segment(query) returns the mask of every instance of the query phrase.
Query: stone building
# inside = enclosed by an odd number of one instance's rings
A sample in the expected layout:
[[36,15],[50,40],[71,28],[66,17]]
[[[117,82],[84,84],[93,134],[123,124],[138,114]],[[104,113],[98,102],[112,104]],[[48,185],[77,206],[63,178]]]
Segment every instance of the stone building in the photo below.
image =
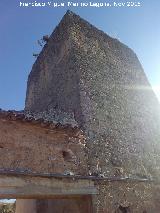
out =
[[[26,198],[32,193],[31,198],[55,198],[51,200],[32,200],[32,205],[35,212],[59,212],[70,212],[123,213],[127,212],[142,213],[160,213],[160,207],[159,197],[160,153],[160,105],[146,77],[142,67],[135,53],[129,48],[116,39],[112,38],[75,14],[68,11],[49,38],[33,66],[28,81],[25,108],[24,112],[6,112],[2,111],[0,116],[2,137],[0,143],[2,155],[0,155],[0,166],[3,174],[39,176],[44,178],[44,182],[38,180],[37,184],[40,188],[33,190],[29,193],[26,188],[22,188],[18,198]],[[24,210],[28,200],[19,200],[17,207]],[[54,187],[50,188],[45,178],[51,178]],[[56,190],[54,183],[59,180],[59,190]],[[45,182],[48,188],[44,190]],[[38,190],[40,194],[35,196]],[[8,155],[4,153],[4,148]],[[55,176],[59,179],[54,180]]]
[[[16,205],[16,213],[24,213],[65,212],[86,212],[90,212],[91,207],[91,195],[97,193],[97,191],[92,180],[93,179],[86,179],[87,170],[87,159],[84,151],[85,143],[84,133],[76,126],[75,121],[64,113],[55,113],[53,110],[49,112],[44,112],[41,115],[14,111],[5,111],[1,110],[0,113],[0,198],[17,198]],[[43,200],[36,200],[36,198],[42,199],[47,198],[54,199],[43,202]],[[48,115],[51,113],[50,119],[45,118],[45,113]]]

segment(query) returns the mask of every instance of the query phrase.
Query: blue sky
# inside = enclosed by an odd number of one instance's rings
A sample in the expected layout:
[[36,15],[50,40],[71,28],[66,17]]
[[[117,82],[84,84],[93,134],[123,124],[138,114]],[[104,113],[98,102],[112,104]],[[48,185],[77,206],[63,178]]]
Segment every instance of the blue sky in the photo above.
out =
[[[32,54],[40,51],[36,41],[44,35],[50,34],[68,9],[72,10],[97,27],[110,35],[117,38],[121,41],[126,44],[134,50],[138,56],[142,64],[148,78],[160,99],[160,11],[159,13],[160,4],[160,0],[140,0],[141,6],[132,8],[124,7],[113,7],[93,8],[89,7],[85,8],[79,7],[62,7],[58,8],[48,7],[19,7],[20,0],[0,0],[0,69],[0,108],[7,109],[15,109],[19,110],[24,108],[27,78],[35,59]],[[113,3],[115,0],[97,0],[96,2],[108,2]],[[86,2],[89,0],[76,0],[75,2]],[[21,0],[21,2],[34,2],[31,0]],[[117,0],[114,2],[128,2],[125,0]],[[58,0],[53,2],[69,2],[66,0],[62,1]],[[37,0],[37,2],[42,2],[42,0]],[[43,0],[43,2],[47,2],[47,0]],[[133,0],[131,2],[139,2]]]

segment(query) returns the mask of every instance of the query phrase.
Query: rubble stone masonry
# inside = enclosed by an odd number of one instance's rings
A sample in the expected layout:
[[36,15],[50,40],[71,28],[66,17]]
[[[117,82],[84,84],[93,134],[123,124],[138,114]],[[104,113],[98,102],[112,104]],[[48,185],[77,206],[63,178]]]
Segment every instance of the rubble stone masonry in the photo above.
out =
[[[87,163],[88,169],[86,176],[90,173],[98,176],[117,177],[153,178],[159,180],[160,169],[160,105],[146,77],[142,67],[135,53],[129,48],[116,39],[110,37],[73,13],[68,11],[54,31],[34,64],[28,79],[28,84],[25,110],[30,110],[37,113],[48,109],[60,110],[68,114],[72,114],[79,127],[84,131],[86,138],[86,153],[88,157]],[[98,184],[99,194],[93,198],[96,213],[102,213],[127,212],[142,213],[160,213],[159,188],[152,183],[138,182],[119,182],[121,181],[102,184]]]

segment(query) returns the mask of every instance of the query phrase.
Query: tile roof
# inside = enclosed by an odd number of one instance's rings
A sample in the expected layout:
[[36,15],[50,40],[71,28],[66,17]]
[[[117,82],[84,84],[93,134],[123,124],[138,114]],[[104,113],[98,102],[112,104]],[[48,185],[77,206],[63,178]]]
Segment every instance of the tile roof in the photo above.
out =
[[9,110],[8,111],[0,109],[0,120],[6,120],[13,121],[17,121],[26,123],[39,126],[43,128],[51,129],[52,130],[67,131],[67,133],[71,134],[77,137],[78,137],[83,134],[82,130],[77,126],[70,122],[66,123],[63,122],[65,121],[59,122],[56,120],[50,119],[46,119],[48,118],[44,116],[45,112],[37,113],[21,111]]

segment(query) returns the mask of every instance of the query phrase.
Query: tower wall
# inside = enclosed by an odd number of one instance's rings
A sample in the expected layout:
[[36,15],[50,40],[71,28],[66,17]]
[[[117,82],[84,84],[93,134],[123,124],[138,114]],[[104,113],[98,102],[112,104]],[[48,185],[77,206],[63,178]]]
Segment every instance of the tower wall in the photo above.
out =
[[74,36],[74,27],[73,20],[66,14],[60,24],[56,27],[54,31],[50,37],[48,43],[44,47],[42,51],[33,66],[30,74],[28,79],[26,99],[25,109],[30,111],[39,112],[50,109],[56,109],[69,113],[67,114],[74,113],[80,114],[80,110],[79,77],[79,73],[76,72],[75,65],[75,54],[73,46],[74,46],[72,37]]
[[[160,135],[160,106],[145,75],[142,67],[135,53],[128,47],[117,40],[110,37],[76,15],[69,12],[64,17],[59,25],[51,36],[48,43],[43,49],[34,66],[29,77],[26,102],[26,110],[45,110],[47,107],[57,109],[74,114],[75,119],[84,131],[87,138],[87,145],[86,152],[88,156],[88,173],[105,176],[118,177],[150,178],[159,176],[159,166],[160,161],[159,157],[160,149],[159,145]],[[100,194],[94,198],[95,207],[97,212],[113,212],[118,211],[119,206],[132,209],[126,211],[141,212],[148,208],[147,212],[158,212],[158,205],[154,200],[155,189],[151,184],[141,183],[123,183],[119,182],[103,186],[99,186],[100,190]],[[54,50],[58,45],[57,52]]]

